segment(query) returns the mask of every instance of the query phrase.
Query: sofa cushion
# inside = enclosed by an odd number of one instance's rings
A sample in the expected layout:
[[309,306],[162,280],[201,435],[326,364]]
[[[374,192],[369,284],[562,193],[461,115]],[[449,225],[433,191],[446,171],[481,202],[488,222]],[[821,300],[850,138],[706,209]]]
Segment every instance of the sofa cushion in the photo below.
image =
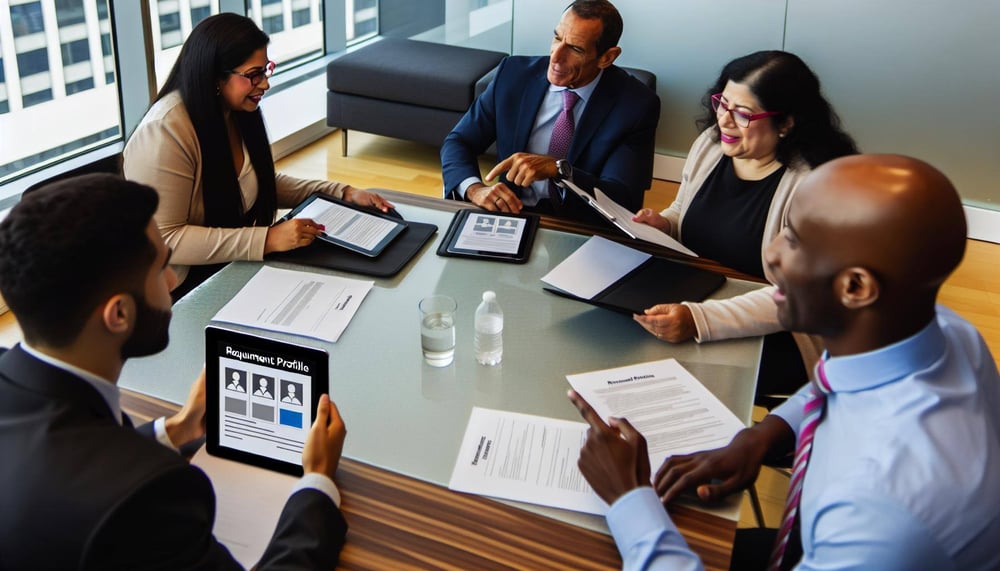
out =
[[474,100],[477,81],[497,65],[506,53],[404,39],[386,38],[332,61],[327,68],[328,90],[427,107],[464,112]]

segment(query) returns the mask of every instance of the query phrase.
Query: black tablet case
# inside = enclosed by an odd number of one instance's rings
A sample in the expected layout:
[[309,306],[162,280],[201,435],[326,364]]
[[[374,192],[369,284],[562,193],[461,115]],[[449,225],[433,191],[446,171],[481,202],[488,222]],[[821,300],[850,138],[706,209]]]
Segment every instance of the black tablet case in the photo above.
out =
[[422,247],[436,232],[438,227],[434,224],[405,221],[406,229],[398,236],[376,257],[369,257],[321,240],[316,240],[308,246],[284,252],[271,253],[265,257],[269,260],[279,260],[378,277],[390,277],[398,273],[419,251]]
[[646,309],[658,304],[702,301],[722,286],[726,280],[725,276],[716,272],[683,264],[659,257],[653,256],[638,267],[589,300],[547,287],[543,289],[552,293],[629,315],[642,313]]
[[[529,260],[539,224],[538,216],[530,214],[523,214],[515,215],[505,212],[501,213],[491,212],[475,209],[464,209],[456,212],[437,250],[437,255],[447,257],[459,257],[519,264],[524,264]],[[524,258],[507,257],[503,255],[492,255],[449,251],[448,247],[468,217],[476,214],[493,215],[525,219],[527,223],[527,228],[522,236],[525,252]]]

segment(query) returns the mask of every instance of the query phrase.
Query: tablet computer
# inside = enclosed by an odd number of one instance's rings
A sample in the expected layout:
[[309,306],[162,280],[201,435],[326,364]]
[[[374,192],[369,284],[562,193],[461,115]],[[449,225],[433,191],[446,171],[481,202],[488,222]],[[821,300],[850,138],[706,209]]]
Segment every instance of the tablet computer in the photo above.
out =
[[320,396],[329,390],[329,357],[325,350],[285,342],[209,325],[206,329],[206,445],[208,454],[298,476],[302,475],[301,457],[306,438],[314,419]]
[[318,237],[322,241],[337,245],[370,257],[378,256],[407,226],[398,219],[377,211],[362,210],[357,206],[316,191],[277,222],[280,223],[293,218],[309,218],[326,227]]
[[478,258],[517,263],[527,262],[539,223],[536,215],[492,212],[480,210],[464,209],[456,213],[437,251],[438,255]]

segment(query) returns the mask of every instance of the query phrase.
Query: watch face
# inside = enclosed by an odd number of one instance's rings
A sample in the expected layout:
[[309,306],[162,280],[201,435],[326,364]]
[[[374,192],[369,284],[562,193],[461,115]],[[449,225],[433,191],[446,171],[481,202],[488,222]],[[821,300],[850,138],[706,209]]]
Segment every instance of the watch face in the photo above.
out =
[[556,162],[558,174],[560,178],[569,178],[572,173],[572,168],[568,161],[560,159]]

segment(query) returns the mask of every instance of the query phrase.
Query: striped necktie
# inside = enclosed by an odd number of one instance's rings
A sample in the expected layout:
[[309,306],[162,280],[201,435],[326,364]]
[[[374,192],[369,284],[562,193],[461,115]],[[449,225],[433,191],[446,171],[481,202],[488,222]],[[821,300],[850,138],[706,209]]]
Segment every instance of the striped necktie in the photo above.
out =
[[816,429],[823,417],[827,395],[832,392],[824,370],[824,363],[821,359],[817,365],[817,380],[810,385],[810,389],[804,408],[805,415],[800,427],[799,436],[785,509],[768,566],[768,571],[776,571],[781,568],[782,559],[792,531],[798,512],[804,478]]
[[[575,121],[573,113],[573,109],[580,98],[578,94],[566,88],[563,92],[563,109],[557,117],[553,128],[547,155],[557,159],[565,159],[570,149],[575,129]],[[561,204],[561,195],[554,182],[550,181],[548,186],[550,198],[554,205]]]

